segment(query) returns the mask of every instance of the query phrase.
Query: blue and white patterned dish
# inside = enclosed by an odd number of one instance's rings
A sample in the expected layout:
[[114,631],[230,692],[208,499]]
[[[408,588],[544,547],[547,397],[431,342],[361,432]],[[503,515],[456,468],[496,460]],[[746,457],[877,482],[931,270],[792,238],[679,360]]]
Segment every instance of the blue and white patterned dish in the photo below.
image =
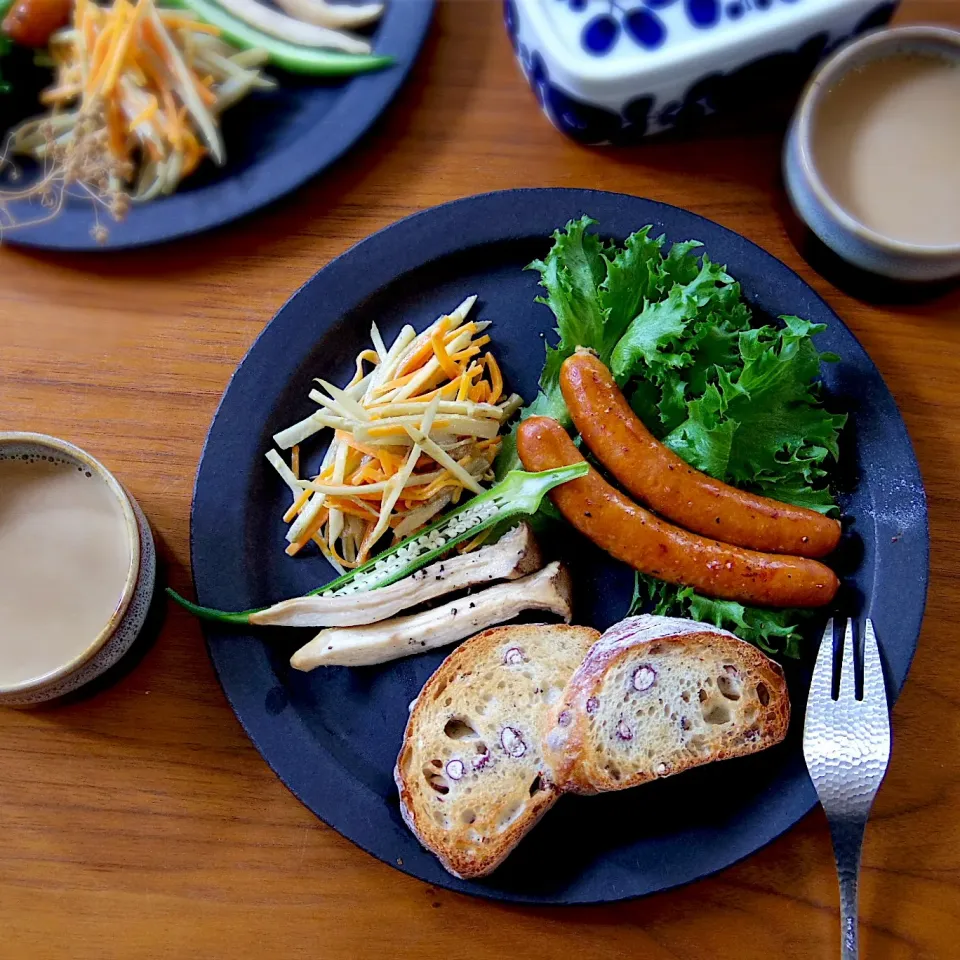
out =
[[556,127],[578,141],[591,144],[632,142],[644,136],[678,128],[688,129],[713,113],[748,110],[777,92],[799,88],[819,61],[846,39],[889,21],[898,3],[878,0],[504,0],[504,19],[520,64],[545,113]]
[[[862,270],[895,281],[921,283],[942,281],[960,276],[960,244],[945,246],[926,246],[899,241],[877,233],[862,223],[835,200],[826,188],[816,167],[811,141],[814,116],[823,94],[849,73],[877,59],[904,53],[939,57],[960,64],[960,31],[932,25],[912,25],[892,29],[876,31],[849,45],[823,64],[811,80],[800,101],[785,144],[783,159],[784,179],[793,208],[814,234],[838,256]],[[945,122],[957,122],[955,116],[943,118]]]

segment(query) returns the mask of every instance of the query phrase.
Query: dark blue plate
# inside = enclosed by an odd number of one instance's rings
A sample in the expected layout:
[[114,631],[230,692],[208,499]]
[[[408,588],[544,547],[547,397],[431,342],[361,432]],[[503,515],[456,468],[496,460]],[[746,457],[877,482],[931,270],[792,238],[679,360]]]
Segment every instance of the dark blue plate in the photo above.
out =
[[[228,161],[221,169],[208,162],[173,195],[133,207],[122,223],[115,223],[101,210],[99,219],[109,230],[106,243],[97,243],[90,233],[96,219],[90,202],[71,198],[57,218],[48,223],[6,233],[2,240],[29,247],[70,250],[111,250],[143,246],[182,237],[222,225],[254,211],[285,195],[332,164],[368,130],[397,92],[414,61],[429,26],[435,0],[388,0],[386,12],[371,37],[375,53],[394,56],[396,63],[384,70],[342,81],[296,76],[268,66],[265,70],[279,81],[280,87],[248,98],[224,114],[223,129]],[[19,111],[5,117],[6,125],[37,112],[20,85],[15,102],[3,112]],[[16,204],[10,207],[19,219],[33,219],[42,210],[38,205]],[[49,83],[49,73],[32,77],[38,87]]]
[[[619,240],[648,222],[672,240],[700,239],[712,259],[726,263],[760,316],[794,313],[829,326],[818,345],[844,358],[824,371],[830,404],[851,413],[839,482],[845,514],[854,519],[836,562],[845,579],[842,613],[870,610],[880,635],[890,691],[901,690],[916,646],[924,607],[928,568],[927,516],[922,482],[903,421],[875,365],[833,311],[793,272],[749,241],[709,221],[667,205],[627,196],[583,190],[514,190],[461,200],[410,217],[360,243],[321,271],[288,302],[261,335],[235,374],[214,420],[199,469],[193,512],[192,559],[200,603],[241,610],[303,593],[332,577],[323,558],[289,559],[282,551],[289,492],[263,458],[273,432],[311,413],[310,378],[348,379],[374,319],[388,340],[407,322],[420,329],[472,293],[479,294],[479,316],[493,321],[493,340],[509,386],[532,398],[543,361],[543,339],[555,322],[548,308],[535,303],[538,275],[521,268],[547,251],[552,230],[585,212],[599,220],[602,232]],[[444,657],[441,651],[366,669],[327,668],[303,675],[289,669],[288,656],[310,633],[207,630],[209,650],[227,697],[252,740],[283,781],[318,816],[369,853],[431,884],[491,898],[536,903],[595,903],[643,895],[702,877],[751,853],[796,823],[815,804],[798,743],[810,667],[789,668],[795,720],[788,742],[761,755],[718,764],[636,790],[594,798],[564,798],[494,876],[480,883],[455,880],[420,846],[401,821],[392,774],[411,700]],[[624,616],[631,594],[631,572],[567,530],[550,548],[570,565],[578,588],[576,620],[602,629]]]

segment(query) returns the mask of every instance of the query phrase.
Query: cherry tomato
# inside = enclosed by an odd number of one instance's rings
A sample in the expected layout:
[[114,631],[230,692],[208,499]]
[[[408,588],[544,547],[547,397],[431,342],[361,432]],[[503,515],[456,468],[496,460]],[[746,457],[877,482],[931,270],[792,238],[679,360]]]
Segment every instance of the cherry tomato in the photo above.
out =
[[68,23],[72,12],[73,0],[18,0],[3,20],[2,26],[3,32],[17,44],[32,47],[43,47],[47,45],[52,34],[57,30]]

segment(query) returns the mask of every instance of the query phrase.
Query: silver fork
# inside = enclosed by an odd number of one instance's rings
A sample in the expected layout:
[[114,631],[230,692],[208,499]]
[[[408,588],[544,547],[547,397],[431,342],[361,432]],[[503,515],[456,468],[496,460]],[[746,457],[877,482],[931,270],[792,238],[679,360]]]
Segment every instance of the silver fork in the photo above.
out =
[[862,842],[869,813],[887,768],[890,752],[890,729],[888,708],[880,657],[872,621],[867,618],[863,635],[863,673],[862,700],[856,697],[854,622],[847,620],[844,634],[838,698],[834,700],[834,624],[831,618],[824,633],[812,679],[805,721],[803,751],[808,770],[829,822],[840,884],[842,960],[858,960],[858,888]]

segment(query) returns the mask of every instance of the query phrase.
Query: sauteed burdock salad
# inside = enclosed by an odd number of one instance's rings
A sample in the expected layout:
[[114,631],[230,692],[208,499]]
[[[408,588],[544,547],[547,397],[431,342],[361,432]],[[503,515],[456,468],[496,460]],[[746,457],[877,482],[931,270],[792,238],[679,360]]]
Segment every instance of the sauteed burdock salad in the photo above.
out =
[[[548,254],[528,267],[539,272],[544,303],[556,316],[556,340],[548,346],[538,394],[528,405],[509,391],[495,358],[495,329],[472,317],[474,297],[418,333],[406,326],[388,347],[375,327],[351,381],[339,387],[323,379],[312,395],[319,411],[280,434],[268,457],[291,489],[289,554],[320,550],[342,575],[313,594],[260,610],[231,614],[182,602],[201,617],[230,623],[325,627],[291,662],[302,670],[325,664],[375,663],[449,643],[533,608],[571,619],[569,573],[542,557],[528,525],[502,536],[525,516],[570,525],[637,572],[632,611],[682,616],[731,630],[769,652],[798,657],[804,612],[831,603],[840,582],[822,560],[837,547],[841,530],[829,476],[846,416],[827,409],[819,383],[821,364],[837,358],[817,351],[812,338],[824,328],[792,315],[769,324],[757,321],[736,280],[691,241],[669,243],[646,226],[620,244],[603,240],[586,216],[555,232]],[[300,444],[330,437],[318,474],[302,476]]]

